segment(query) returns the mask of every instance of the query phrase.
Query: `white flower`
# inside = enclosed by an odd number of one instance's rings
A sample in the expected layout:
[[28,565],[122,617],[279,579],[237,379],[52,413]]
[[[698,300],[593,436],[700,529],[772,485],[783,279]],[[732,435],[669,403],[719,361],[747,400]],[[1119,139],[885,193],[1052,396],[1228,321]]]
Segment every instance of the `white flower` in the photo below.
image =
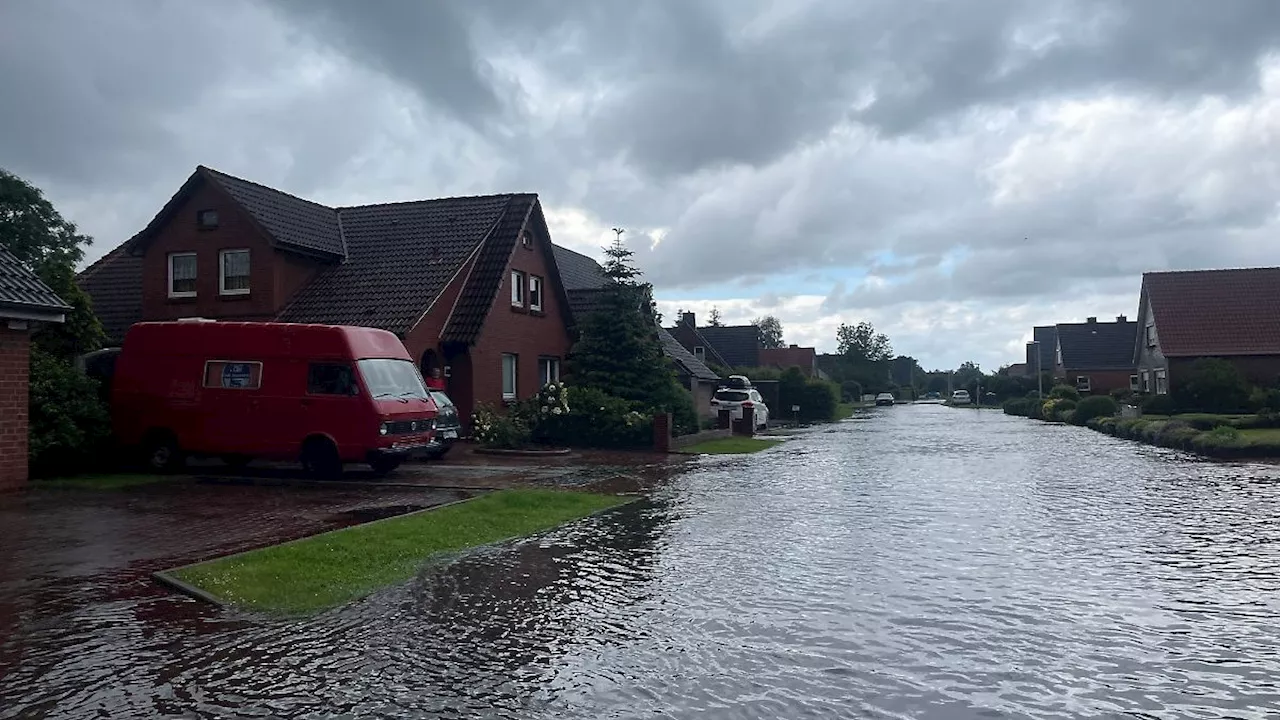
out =
[[551,410],[552,414],[557,415],[559,415],[563,413],[559,407],[556,407]]
[[549,410],[548,406],[543,406],[540,410],[542,414],[547,414]]

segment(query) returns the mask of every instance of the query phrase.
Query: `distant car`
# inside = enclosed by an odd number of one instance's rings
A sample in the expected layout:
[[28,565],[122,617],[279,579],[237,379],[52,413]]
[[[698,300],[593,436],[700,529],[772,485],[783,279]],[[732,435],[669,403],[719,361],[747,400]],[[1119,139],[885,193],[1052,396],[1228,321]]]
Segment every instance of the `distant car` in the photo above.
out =
[[424,459],[435,460],[442,458],[451,448],[458,438],[461,428],[460,420],[456,406],[444,391],[436,389],[429,389],[432,399],[437,406],[436,431],[431,443],[422,451],[421,455]]
[[951,399],[951,403],[955,405],[965,405],[971,403],[971,397],[967,390],[955,390],[952,394]]
[[895,404],[895,398],[891,393],[883,392],[876,396],[875,403],[878,406],[891,406]]
[[940,392],[932,391],[925,394],[925,399],[932,400],[941,399]]
[[769,408],[758,391],[753,388],[721,388],[715,392],[711,401],[711,409],[718,414],[721,409],[729,409],[731,421],[743,419],[743,408],[750,407],[754,408],[754,417],[756,429],[767,429],[769,418]]

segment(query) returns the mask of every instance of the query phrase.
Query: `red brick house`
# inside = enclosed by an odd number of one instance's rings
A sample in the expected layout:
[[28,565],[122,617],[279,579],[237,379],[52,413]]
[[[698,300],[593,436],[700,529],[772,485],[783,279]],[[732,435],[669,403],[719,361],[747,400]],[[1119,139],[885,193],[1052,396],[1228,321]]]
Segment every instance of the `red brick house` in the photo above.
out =
[[1073,386],[1082,394],[1106,395],[1115,390],[1137,390],[1137,380],[1133,350],[1138,324],[1121,315],[1113,322],[1098,322],[1096,317],[1089,317],[1085,323],[1060,323],[1055,328],[1054,377],[1062,383]]
[[771,367],[783,370],[793,367],[797,368],[807,377],[821,377],[825,375],[817,366],[817,356],[816,349],[811,347],[802,347],[792,344],[786,347],[778,348],[761,348],[758,352],[760,367]]
[[133,322],[194,317],[368,326],[396,332],[427,373],[438,367],[446,374],[447,389],[465,419],[479,401],[494,404],[530,396],[547,380],[559,377],[561,361],[570,348],[569,309],[553,254],[549,230],[536,194],[503,194],[333,208],[200,166],[142,231],[81,273],[78,284],[90,295],[112,343],[119,343]]
[[25,484],[28,478],[30,332],[39,323],[61,323],[70,308],[49,288],[4,247],[0,245],[0,491],[17,488]]
[[1280,379],[1280,267],[1263,268],[1144,273],[1137,320],[1138,330],[1134,345],[1139,387],[1144,392],[1167,394],[1175,388],[1179,378],[1196,359],[1210,357],[1231,361],[1251,383],[1272,388]]

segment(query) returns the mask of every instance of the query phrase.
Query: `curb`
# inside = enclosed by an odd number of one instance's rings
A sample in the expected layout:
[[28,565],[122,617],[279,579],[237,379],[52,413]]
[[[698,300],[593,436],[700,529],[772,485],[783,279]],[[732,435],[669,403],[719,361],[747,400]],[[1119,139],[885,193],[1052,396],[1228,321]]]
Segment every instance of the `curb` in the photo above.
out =
[[545,457],[566,456],[571,454],[572,450],[569,448],[560,448],[548,450],[527,450],[501,449],[478,447],[472,451],[476,454],[497,456],[520,457]]

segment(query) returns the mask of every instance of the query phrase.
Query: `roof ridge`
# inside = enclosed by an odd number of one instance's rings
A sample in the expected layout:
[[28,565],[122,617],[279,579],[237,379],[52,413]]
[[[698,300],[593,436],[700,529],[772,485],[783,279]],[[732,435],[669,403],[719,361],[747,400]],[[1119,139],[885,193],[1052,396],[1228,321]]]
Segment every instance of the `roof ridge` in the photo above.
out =
[[1267,270],[1276,271],[1280,271],[1280,266],[1262,266],[1258,267],[1241,267],[1177,270],[1148,271],[1143,273],[1143,277],[1154,275],[1177,275],[1238,272],[1265,271]]
[[510,192],[506,193],[495,193],[464,195],[430,198],[423,198],[412,200],[391,201],[387,202],[337,206],[333,209],[338,211],[376,208],[448,201],[504,198],[509,201],[515,198],[527,196],[537,197],[537,193],[517,192]]
[[76,274],[76,278],[85,278],[90,277],[97,271],[104,267],[107,261],[112,258],[115,254],[124,251],[129,241],[126,241],[112,249],[87,266]]
[[337,208],[320,203],[279,189],[268,185],[229,174],[201,164],[197,166],[198,169],[209,173],[213,175],[215,179],[226,178],[250,185],[289,197],[293,199],[331,211],[336,212]]

